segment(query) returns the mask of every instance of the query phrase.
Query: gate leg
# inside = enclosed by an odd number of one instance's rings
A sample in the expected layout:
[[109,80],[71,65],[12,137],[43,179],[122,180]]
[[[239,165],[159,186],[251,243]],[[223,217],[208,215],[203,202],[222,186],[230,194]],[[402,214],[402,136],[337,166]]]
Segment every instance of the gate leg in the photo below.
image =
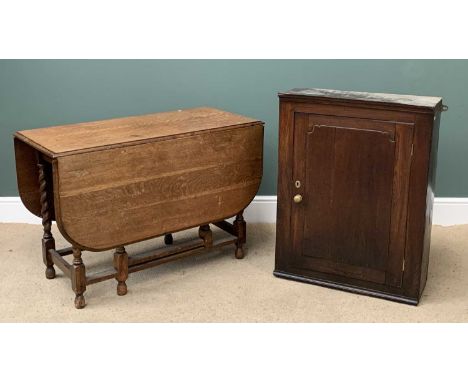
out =
[[117,288],[117,293],[120,297],[127,294],[127,288],[126,281],[128,277],[128,255],[124,247],[117,247],[114,256],[114,267],[117,272],[116,280],[118,281]]
[[241,259],[245,256],[244,252],[243,245],[246,241],[246,223],[244,219],[243,218],[243,211],[240,212],[240,213],[236,215],[236,218],[233,224],[234,228],[237,238],[236,245],[235,256],[237,259]]
[[73,247],[73,265],[71,278],[72,284],[72,288],[74,291],[76,296],[75,299],[75,306],[77,309],[81,309],[85,307],[85,300],[83,295],[86,289],[86,274],[85,267],[82,260],[81,255],[81,249]]
[[213,239],[212,232],[209,225],[203,225],[199,227],[199,236],[204,242],[205,249],[211,247],[213,243]]
[[164,243],[167,245],[172,245],[173,243],[173,237],[171,233],[167,233],[169,234],[165,234],[164,239]]
[[55,241],[51,232],[51,227],[52,221],[50,215],[50,207],[48,201],[47,184],[45,171],[44,167],[45,167],[43,160],[39,157],[38,158],[39,186],[41,210],[42,223],[43,227],[42,248],[42,253],[43,261],[46,267],[45,273],[46,279],[53,279],[56,275],[52,258],[48,251],[51,249],[55,249]]

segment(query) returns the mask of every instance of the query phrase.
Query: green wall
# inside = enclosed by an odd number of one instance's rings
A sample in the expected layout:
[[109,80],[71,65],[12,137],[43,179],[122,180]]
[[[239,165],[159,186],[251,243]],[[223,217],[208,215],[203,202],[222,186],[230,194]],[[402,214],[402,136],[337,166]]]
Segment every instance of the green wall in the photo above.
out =
[[265,138],[264,177],[259,193],[265,195],[276,194],[278,117],[278,105],[277,92],[296,87],[317,87],[347,90],[386,92],[441,96],[450,110],[442,115],[436,190],[436,196],[468,197],[468,131],[465,124],[468,119],[468,60],[0,60],[0,196],[17,196],[12,135],[17,130],[193,107],[207,105],[257,118],[266,122]]

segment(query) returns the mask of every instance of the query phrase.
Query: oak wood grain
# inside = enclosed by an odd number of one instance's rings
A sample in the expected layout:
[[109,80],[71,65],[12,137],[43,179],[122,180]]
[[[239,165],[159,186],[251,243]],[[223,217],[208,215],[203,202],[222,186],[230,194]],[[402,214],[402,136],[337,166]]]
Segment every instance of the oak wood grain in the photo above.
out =
[[93,151],[98,148],[127,145],[137,142],[171,138],[177,135],[192,134],[202,131],[221,129],[231,126],[244,126],[261,123],[260,121],[214,108],[203,107],[198,108],[113,119],[50,127],[19,131],[14,135],[52,158],[72,152]]
[[[257,192],[262,176],[262,155],[263,127],[259,125],[253,127],[222,130],[165,141],[152,142],[140,145],[71,155],[57,158],[55,182],[55,202],[58,228],[71,243],[88,250],[102,250],[139,241],[233,216],[248,205]],[[100,228],[96,230],[89,230],[89,221]]]
[[412,152],[414,125],[405,125],[397,123],[395,127],[397,144],[396,146],[394,171],[392,193],[392,201],[390,234],[389,255],[387,259],[386,274],[386,284],[399,287],[402,283],[403,269],[403,264],[405,260],[408,199],[411,166],[412,162]]
[[[442,103],[441,99],[426,100],[420,99],[412,105],[411,97],[405,97],[404,102],[397,102],[391,97],[367,100],[361,95],[354,97],[351,93],[334,97],[331,91],[326,94],[297,94],[280,94],[279,162],[277,232],[274,274],[278,276],[412,304],[418,303],[427,279],[438,133]],[[298,204],[292,202],[294,194],[302,194],[302,202]],[[308,119],[317,121],[316,126],[306,131]],[[346,127],[346,134],[338,133],[339,127]],[[321,135],[320,141],[314,143],[312,137]],[[295,187],[296,179],[302,183],[300,188]],[[373,135],[372,139],[362,138]]]
[[[322,269],[328,273],[345,274],[375,282],[384,282],[389,243],[392,238],[389,234],[390,224],[390,211],[392,199],[392,180],[394,161],[394,124],[371,121],[301,114],[296,116],[294,147],[294,179],[302,184],[295,192],[303,195],[303,202],[292,206],[292,216],[294,235],[295,265]],[[330,261],[336,265],[334,272],[330,266]]]
[[[16,169],[17,182],[20,198],[25,207],[32,213],[37,216],[41,217],[41,213],[40,192],[38,184],[37,159],[37,151],[32,147],[21,140],[15,137],[14,142]],[[47,173],[47,166],[45,170]]]
[[304,102],[324,105],[332,103],[336,106],[344,107],[348,106],[359,107],[363,107],[376,110],[383,109],[391,109],[397,111],[409,111],[413,113],[429,113],[442,111],[442,97],[379,93],[374,93],[312,88],[296,88],[286,92],[278,93],[279,98],[283,100],[291,99],[295,102],[301,101]]
[[[244,256],[243,245],[246,240],[246,225],[241,213],[258,191],[262,175],[263,145],[263,122],[250,118],[211,108],[199,108],[187,110],[17,132],[14,138],[18,184],[22,201],[31,212],[42,218],[44,229],[43,254],[47,278],[55,276],[54,264],[70,278],[75,295],[75,308],[84,308],[86,286],[113,278],[117,280],[117,295],[126,295],[128,274],[214,248],[235,244],[237,259]],[[82,257],[82,250],[100,251],[115,248],[114,269],[88,275]],[[124,245],[163,235],[169,246],[152,253],[128,256]],[[199,238],[195,245],[173,245],[172,233],[190,228],[199,226]],[[51,230],[51,221],[56,219],[59,230],[72,247],[56,250]],[[215,240],[209,226],[213,222],[235,238],[227,240]],[[222,220],[236,215],[236,222],[232,224]],[[73,254],[73,263],[69,264],[64,257]]]

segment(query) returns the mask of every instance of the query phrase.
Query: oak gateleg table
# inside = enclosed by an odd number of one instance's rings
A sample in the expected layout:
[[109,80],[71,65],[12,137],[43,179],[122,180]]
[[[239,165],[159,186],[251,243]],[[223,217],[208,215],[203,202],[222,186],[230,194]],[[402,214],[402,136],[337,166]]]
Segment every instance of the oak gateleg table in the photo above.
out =
[[[263,147],[263,122],[258,120],[212,108],[204,107],[176,111],[20,131],[14,134],[14,140],[18,188],[22,202],[31,213],[43,219],[42,252],[47,280],[55,277],[55,266],[71,279],[72,288],[75,293],[75,308],[85,307],[84,293],[88,285],[113,278],[117,279],[117,295],[126,295],[128,274],[207,250],[231,244],[235,245],[235,258],[243,258],[246,239],[246,224],[243,218],[243,211],[257,193],[262,175]],[[103,251],[115,248],[113,267],[102,272],[89,275],[82,258],[82,251]],[[167,246],[145,253],[129,256],[124,246],[163,235]],[[173,245],[172,233],[199,226],[199,237],[182,245]],[[65,239],[71,244],[70,248],[56,249],[51,229],[53,220]],[[233,235],[230,240],[214,240],[210,223]],[[65,258],[70,255],[74,255],[71,264]],[[235,216],[233,224],[225,220]]]

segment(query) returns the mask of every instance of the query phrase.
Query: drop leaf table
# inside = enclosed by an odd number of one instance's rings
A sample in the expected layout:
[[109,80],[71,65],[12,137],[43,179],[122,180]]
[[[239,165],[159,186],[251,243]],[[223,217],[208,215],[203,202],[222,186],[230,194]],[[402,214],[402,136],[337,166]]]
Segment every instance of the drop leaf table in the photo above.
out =
[[[139,116],[20,131],[14,137],[18,188],[22,201],[29,211],[42,218],[43,231],[42,250],[46,277],[52,280],[55,276],[54,264],[70,278],[75,297],[75,308],[85,307],[84,293],[88,285],[113,278],[117,279],[117,295],[126,295],[128,274],[212,248],[232,244],[236,246],[235,257],[244,257],[243,246],[246,240],[246,224],[243,218],[243,211],[258,191],[262,175],[263,139],[263,122],[213,108],[197,108]],[[99,273],[88,274],[82,259],[82,251],[102,251],[115,248],[113,268]],[[147,253],[128,256],[125,245],[164,235],[167,246]],[[199,226],[199,237],[180,245],[173,245],[172,233]],[[58,229],[72,247],[57,250],[51,230],[51,221],[56,221]],[[233,235],[231,240],[214,240],[210,223]],[[64,260],[67,255],[73,255],[72,264]],[[232,223],[224,220],[234,216],[236,220]]]

